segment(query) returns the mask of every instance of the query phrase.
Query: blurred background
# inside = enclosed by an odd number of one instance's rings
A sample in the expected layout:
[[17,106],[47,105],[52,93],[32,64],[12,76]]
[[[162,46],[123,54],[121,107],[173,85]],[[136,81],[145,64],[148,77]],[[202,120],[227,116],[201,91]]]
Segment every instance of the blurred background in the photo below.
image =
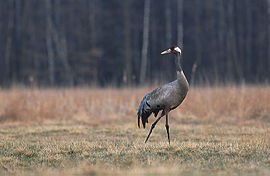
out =
[[161,56],[159,52],[174,45],[178,45],[183,49],[182,61],[183,69],[192,85],[219,84],[268,84],[270,77],[270,0],[264,0],[144,0],[56,0],[0,0],[0,87],[4,88],[18,85],[43,87],[112,86],[118,87],[157,84],[170,81],[175,79],[175,69],[173,56]]

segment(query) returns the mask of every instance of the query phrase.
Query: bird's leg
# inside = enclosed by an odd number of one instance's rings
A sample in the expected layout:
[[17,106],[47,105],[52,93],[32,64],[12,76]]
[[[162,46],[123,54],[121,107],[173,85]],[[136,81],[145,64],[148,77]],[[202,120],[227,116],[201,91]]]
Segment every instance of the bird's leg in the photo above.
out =
[[158,116],[158,118],[152,125],[148,135],[145,141],[145,144],[147,142],[149,137],[150,137],[151,134],[153,129],[158,122],[165,114],[163,111],[161,115],[160,116],[159,118]]
[[170,138],[169,129],[168,118],[168,114],[166,114],[166,125],[165,126],[167,131],[168,137],[168,141],[170,145]]

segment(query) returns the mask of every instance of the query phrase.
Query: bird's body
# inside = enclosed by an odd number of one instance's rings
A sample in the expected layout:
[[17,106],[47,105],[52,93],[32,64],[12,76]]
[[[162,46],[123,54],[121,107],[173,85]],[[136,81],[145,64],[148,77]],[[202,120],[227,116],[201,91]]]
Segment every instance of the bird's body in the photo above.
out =
[[162,116],[166,115],[166,127],[168,135],[169,143],[170,141],[169,136],[168,113],[179,106],[185,98],[187,94],[189,87],[188,81],[187,80],[182,70],[180,63],[180,57],[181,51],[178,47],[174,47],[162,53],[174,53],[176,56],[176,60],[177,78],[175,81],[171,82],[160,87],[145,95],[140,104],[138,111],[138,125],[140,128],[140,118],[142,121],[143,126],[145,129],[145,123],[148,123],[148,120],[149,116],[153,113],[156,117],[158,114],[158,112],[162,110],[162,114],[160,116],[152,126],[152,127],[148,136],[145,142],[147,142],[148,139],[155,125],[159,120]]
[[179,73],[178,71],[177,77],[178,75],[178,79],[174,81],[157,88],[151,92],[146,95],[145,96],[141,102],[140,107],[139,105],[138,115],[139,119],[138,120],[138,125],[140,122],[140,116],[142,121],[144,128],[147,121],[148,123],[148,119],[152,112],[156,117],[160,110],[164,110],[164,111],[168,112],[174,109],[180,105],[186,96],[186,95],[188,91],[188,83],[183,72]]

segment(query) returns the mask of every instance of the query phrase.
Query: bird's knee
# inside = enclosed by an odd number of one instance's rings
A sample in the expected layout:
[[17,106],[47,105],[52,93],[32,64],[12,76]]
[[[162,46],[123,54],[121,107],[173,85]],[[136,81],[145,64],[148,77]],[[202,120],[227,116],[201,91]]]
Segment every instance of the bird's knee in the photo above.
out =
[[165,125],[166,129],[169,129],[169,125],[165,124],[167,125]]

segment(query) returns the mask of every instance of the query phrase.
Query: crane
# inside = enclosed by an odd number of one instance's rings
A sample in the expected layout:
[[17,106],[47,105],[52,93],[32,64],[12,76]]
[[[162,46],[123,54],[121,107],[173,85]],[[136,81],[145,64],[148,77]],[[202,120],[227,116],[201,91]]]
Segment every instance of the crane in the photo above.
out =
[[140,129],[140,121],[141,119],[144,129],[149,117],[153,112],[156,118],[158,114],[162,109],[162,113],[160,115],[152,125],[148,135],[145,141],[146,144],[155,126],[162,117],[166,115],[166,123],[165,125],[168,137],[168,141],[170,145],[170,139],[168,119],[168,115],[170,111],[178,107],[182,102],[185,98],[189,89],[189,85],[187,80],[182,69],[180,61],[181,55],[181,50],[178,46],[174,46],[160,53],[163,54],[173,53],[175,56],[175,62],[177,75],[177,79],[174,81],[157,88],[151,92],[145,95],[140,104],[137,115],[138,115],[138,126]]

